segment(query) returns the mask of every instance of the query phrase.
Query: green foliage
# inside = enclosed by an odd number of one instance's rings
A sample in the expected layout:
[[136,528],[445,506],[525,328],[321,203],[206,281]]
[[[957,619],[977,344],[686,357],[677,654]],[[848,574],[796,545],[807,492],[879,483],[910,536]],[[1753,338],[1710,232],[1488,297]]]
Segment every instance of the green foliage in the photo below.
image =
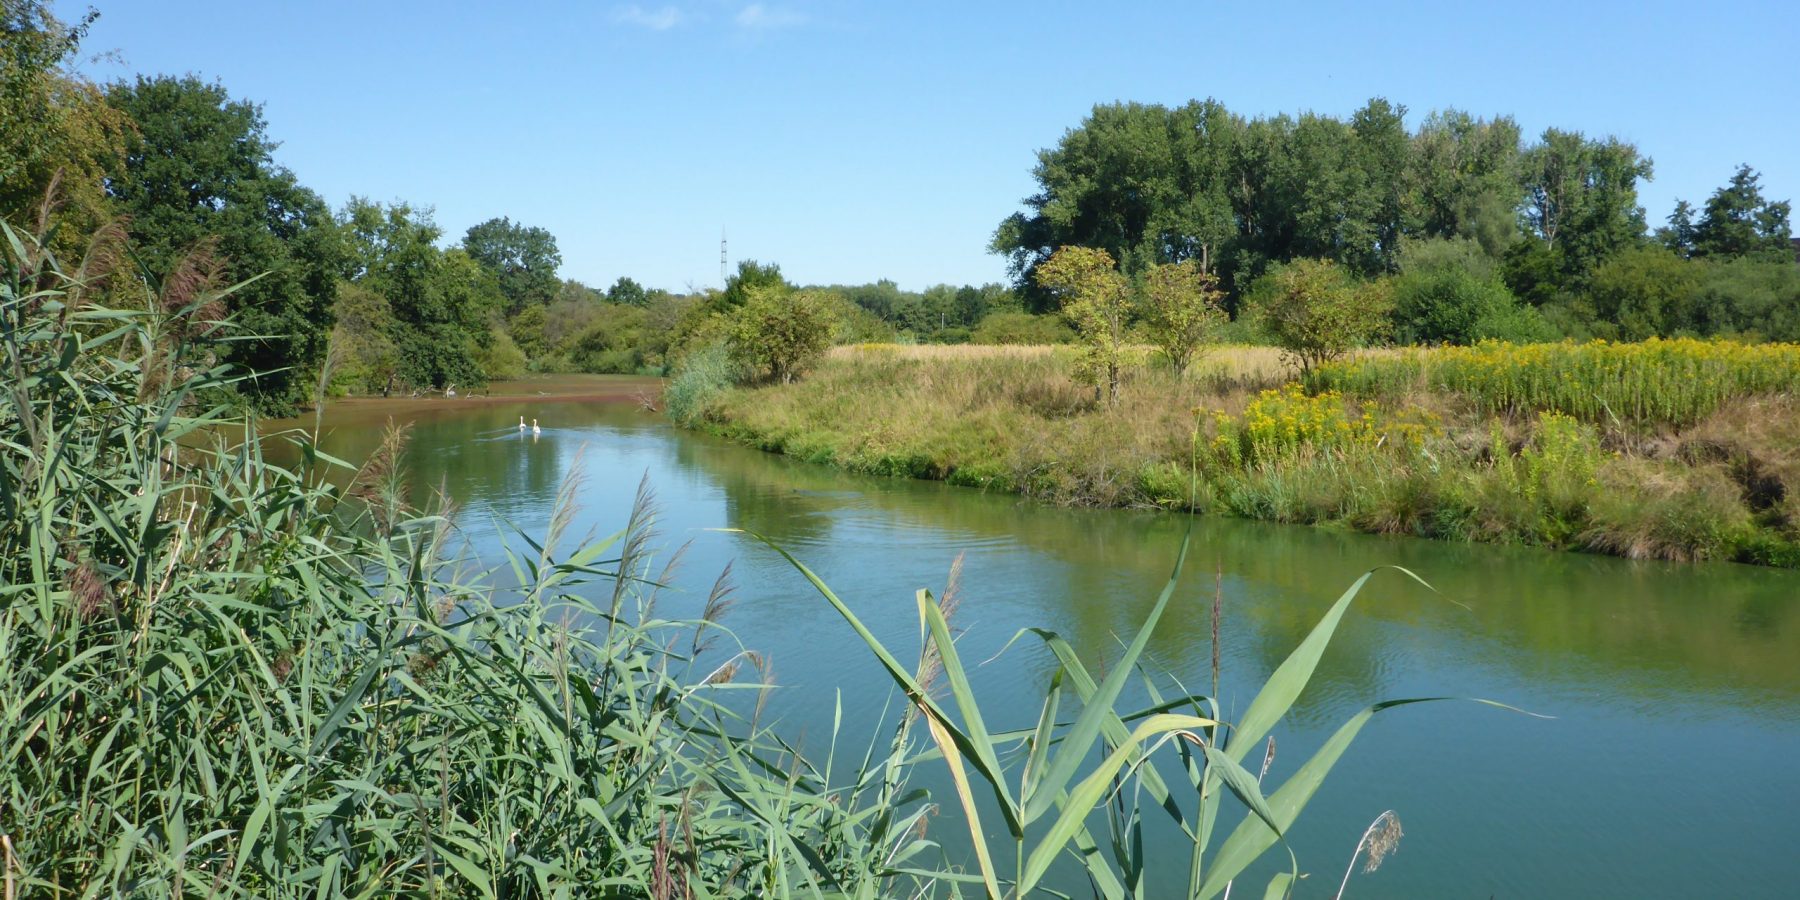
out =
[[1109,403],[1116,403],[1127,349],[1126,332],[1132,310],[1128,281],[1116,268],[1112,257],[1105,250],[1069,246],[1060,249],[1037,267],[1035,276],[1040,286],[1056,297],[1062,314],[1072,325],[1083,348],[1079,376],[1086,382],[1105,386]]
[[736,272],[729,277],[722,293],[713,298],[712,305],[715,310],[725,311],[737,309],[747,304],[754,294],[767,290],[784,291],[792,287],[781,274],[779,265],[772,263],[765,265],[753,260],[740,260]]
[[1700,281],[1692,306],[1694,318],[1690,327],[1695,333],[1740,336],[1747,340],[1763,339],[1800,343],[1800,267],[1788,260],[1768,257],[1744,257],[1720,261],[1710,261],[1703,266]]
[[50,215],[40,225],[61,224],[59,235],[53,242],[60,251],[77,252],[79,239],[99,229],[111,216],[104,190],[105,179],[122,165],[130,123],[124,115],[106,103],[101,90],[65,66],[75,59],[81,41],[99,14],[90,9],[76,21],[68,24],[55,17],[50,4],[39,0],[5,0],[0,6],[0,121],[6,124],[0,128],[0,219],[17,222],[35,221]]
[[[646,897],[673,883],[703,896],[791,896],[830,888],[858,896],[910,895],[921,885],[894,870],[932,846],[914,834],[926,810],[902,790],[907,746],[898,740],[855,772],[817,770],[722,698],[739,671],[759,659],[736,648],[719,621],[723,584],[699,623],[656,619],[650,506],[643,496],[618,535],[568,552],[560,546],[576,487],[566,484],[549,533],[507,550],[505,580],[474,571],[447,553],[453,531],[437,510],[408,510],[400,431],[358,469],[329,459],[304,436],[262,437],[254,427],[226,438],[224,408],[195,403],[225,372],[207,364],[194,307],[129,311],[98,308],[36,248],[7,229],[6,277],[0,285],[0,366],[15,374],[0,392],[0,663],[6,886],[28,896],[569,896],[612,887]],[[290,470],[264,460],[267,441],[294,440],[299,464]]]
[[1217,277],[1201,269],[1197,260],[1154,265],[1146,274],[1144,292],[1144,324],[1151,340],[1162,352],[1178,373],[1184,372],[1209,343],[1216,341],[1218,330],[1229,320],[1221,304],[1223,292],[1217,289]]
[[980,320],[971,332],[970,343],[991,345],[1042,345],[1071,343],[1075,338],[1074,333],[1055,315],[1035,315],[1024,312],[996,312]]
[[1325,364],[1376,338],[1385,326],[1392,303],[1387,285],[1379,282],[1361,282],[1342,267],[1327,260],[1302,259],[1277,267],[1258,282],[1252,293],[1252,313],[1264,331],[1279,345],[1304,377]]
[[639,283],[628,277],[621,276],[606,292],[606,300],[614,304],[643,307],[649,303],[649,294]]
[[331,381],[327,392],[333,395],[350,393],[366,395],[390,390],[398,378],[399,362],[392,334],[394,320],[391,308],[383,295],[362,285],[346,282],[339,287],[334,308],[334,327],[329,358]]
[[527,357],[504,329],[497,325],[492,328],[489,341],[477,354],[477,364],[487,378],[499,380],[514,379],[524,375],[527,370]]
[[354,284],[384,298],[389,315],[384,320],[360,319],[350,324],[355,329],[380,328],[396,351],[395,380],[410,388],[436,389],[483,383],[490,375],[479,361],[490,342],[504,302],[497,277],[460,248],[442,251],[434,243],[442,235],[427,213],[400,202],[388,206],[353,197],[341,215],[341,227],[350,251],[344,268]]
[[1495,273],[1493,264],[1472,241],[1430,241],[1407,244],[1401,259],[1401,273],[1392,279],[1394,338],[1403,343],[1443,343],[1466,344],[1489,338],[1548,339],[1545,328],[1534,334],[1520,334],[1531,329],[1522,322],[1536,312],[1522,309]]
[[1766,254],[1788,262],[1793,256],[1789,218],[1791,205],[1788,201],[1772,202],[1763,197],[1758,183],[1761,176],[1747,165],[1740,165],[1727,185],[1716,191],[1708,201],[1701,218],[1691,233],[1691,254],[1700,257],[1737,257]]
[[1405,201],[1407,231],[1419,238],[1475,242],[1486,256],[1497,259],[1518,236],[1516,209],[1519,201],[1520,129],[1514,120],[1504,116],[1488,121],[1454,109],[1428,114],[1413,137]]
[[737,382],[739,373],[729,348],[722,344],[714,344],[692,351],[683,357],[664,390],[662,401],[667,415],[678,424],[692,426],[703,419],[710,403]]
[[528,306],[545,304],[555,297],[561,284],[556,274],[562,260],[553,235],[545,229],[512,222],[509,218],[501,217],[485,221],[469,228],[463,238],[462,247],[476,262],[496,276],[501,295],[505,298],[505,310],[508,315],[515,315]]
[[803,373],[821,358],[830,345],[835,322],[833,312],[835,296],[827,292],[815,290],[788,291],[770,285],[749,290],[742,304],[732,313],[726,326],[730,352],[739,364],[758,372],[766,371],[775,380],[786,383]]
[[325,203],[270,158],[274,145],[267,137],[259,106],[231,98],[222,86],[187,77],[156,77],[113,85],[106,100],[135,122],[123,168],[107,182],[119,212],[128,217],[139,260],[154,285],[170,277],[190,249],[204,243],[225,262],[225,279],[235,282],[257,279],[229,297],[230,313],[244,338],[220,348],[225,358],[252,376],[236,385],[260,410],[291,413],[307,397],[331,331],[331,310],[342,263],[342,243]]
[[1660,247],[1645,246],[1620,252],[1596,269],[1592,278],[1591,291],[1597,320],[1606,336],[1627,340],[1637,340],[1690,330],[1697,320],[1696,302],[1703,269]]

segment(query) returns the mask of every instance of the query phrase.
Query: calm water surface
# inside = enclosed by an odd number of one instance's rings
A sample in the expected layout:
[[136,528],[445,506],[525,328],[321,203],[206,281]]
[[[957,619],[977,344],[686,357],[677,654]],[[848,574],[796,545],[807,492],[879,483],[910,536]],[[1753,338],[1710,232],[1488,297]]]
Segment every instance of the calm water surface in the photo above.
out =
[[[1376,716],[1290,834],[1305,872],[1299,896],[1331,896],[1363,828],[1384,809],[1396,809],[1406,826],[1400,849],[1378,873],[1353,877],[1351,897],[1793,897],[1800,889],[1800,574],[1732,565],[1672,566],[1577,555],[1362,536],[1230,520],[1200,519],[1184,587],[1150,644],[1150,665],[1201,691],[1208,681],[1209,613],[1215,570],[1224,576],[1224,708],[1241,712],[1260,683],[1351,581],[1377,564],[1406,565],[1441,589],[1441,598],[1396,576],[1378,576],[1345,622],[1306,694],[1276,733],[1280,750],[1270,780],[1285,779],[1343,719],[1380,698],[1445,695],[1490,697],[1555,717],[1544,721],[1468,704],[1413,705]],[[325,413],[325,451],[356,461],[373,448],[388,414],[415,422],[408,462],[415,485],[445,485],[460,507],[457,520],[473,554],[494,557],[500,517],[541,535],[559,483],[574,469],[584,478],[576,534],[620,529],[642,477],[656,490],[665,545],[693,542],[664,614],[695,616],[715,575],[731,562],[739,600],[727,620],[745,645],[770,655],[781,687],[768,706],[788,733],[821,754],[839,696],[849,736],[877,734],[888,682],[844,624],[784,561],[742,536],[707,530],[732,526],[768,534],[813,567],[903,659],[917,652],[916,587],[941,588],[954,558],[965,553],[960,619],[964,660],[986,660],[1025,625],[1058,630],[1089,660],[1117,657],[1167,577],[1187,518],[1116,511],[1068,511],[936,484],[855,477],[677,431],[632,403],[496,397],[483,401],[340,405]],[[1023,642],[971,672],[995,730],[1030,726],[1053,665],[1049,654]],[[1168,896],[1184,877],[1186,853],[1172,844],[1169,871],[1151,888]],[[940,818],[933,835],[953,846],[960,823]],[[947,801],[938,763],[918,779]],[[1083,897],[1086,882],[1069,870],[1060,888]],[[542,435],[519,434],[519,416],[540,419]],[[615,395],[628,398],[640,385],[620,380]],[[1260,896],[1261,878],[1238,892]]]

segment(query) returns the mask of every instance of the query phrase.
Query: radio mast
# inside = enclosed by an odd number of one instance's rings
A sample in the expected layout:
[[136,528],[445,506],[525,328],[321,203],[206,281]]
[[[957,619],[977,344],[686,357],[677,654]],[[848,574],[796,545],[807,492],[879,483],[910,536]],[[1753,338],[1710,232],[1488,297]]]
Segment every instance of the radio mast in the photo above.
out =
[[721,230],[720,261],[720,266],[721,288],[725,287],[727,282],[727,245],[725,228],[722,225]]

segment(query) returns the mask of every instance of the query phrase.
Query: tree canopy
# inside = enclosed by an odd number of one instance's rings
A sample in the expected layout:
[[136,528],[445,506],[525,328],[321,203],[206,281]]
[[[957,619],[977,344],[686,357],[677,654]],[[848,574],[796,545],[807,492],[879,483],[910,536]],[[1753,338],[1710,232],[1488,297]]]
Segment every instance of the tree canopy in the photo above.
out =
[[548,304],[556,295],[560,284],[557,273],[562,261],[554,236],[547,230],[512,222],[509,218],[499,216],[468,228],[463,240],[463,247],[472,259],[497,276],[501,292],[506,299],[508,316],[515,315],[527,306]]
[[270,157],[275,145],[266,134],[260,106],[230,97],[223,86],[193,77],[156,76],[114,85],[106,93],[107,101],[135,122],[122,166],[108,182],[109,193],[131,224],[131,235],[148,277],[159,283],[190,248],[209,241],[226,262],[229,281],[255,280],[230,296],[228,305],[240,339],[224,345],[224,355],[254,377],[245,391],[266,412],[290,412],[307,397],[329,334],[342,246],[326,203]]

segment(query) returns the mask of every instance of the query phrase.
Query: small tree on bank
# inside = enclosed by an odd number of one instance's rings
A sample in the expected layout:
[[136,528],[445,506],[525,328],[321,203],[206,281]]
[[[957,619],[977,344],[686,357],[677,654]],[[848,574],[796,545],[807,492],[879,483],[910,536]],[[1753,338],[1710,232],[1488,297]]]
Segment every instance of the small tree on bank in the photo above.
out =
[[1300,259],[1279,267],[1260,279],[1252,293],[1255,318],[1305,378],[1320,366],[1366,344],[1382,332],[1392,303],[1390,289],[1385,282],[1361,282],[1345,269],[1328,260]]
[[771,286],[760,286],[748,291],[741,307],[731,313],[727,329],[727,341],[733,359],[758,370],[766,370],[772,377],[786,384],[816,363],[830,346],[835,319],[832,294],[809,290],[793,291]]
[[1108,403],[1117,402],[1126,345],[1126,332],[1131,306],[1127,280],[1117,269],[1111,255],[1104,250],[1075,246],[1064,246],[1038,267],[1035,276],[1039,284],[1060,297],[1063,314],[1074,328],[1083,347],[1080,374],[1098,386],[1104,374]]
[[1217,277],[1203,270],[1197,261],[1189,261],[1156,265],[1146,274],[1145,295],[1145,324],[1152,340],[1169,360],[1179,377],[1202,354],[1204,349],[1228,318],[1221,304],[1224,293],[1217,288]]

